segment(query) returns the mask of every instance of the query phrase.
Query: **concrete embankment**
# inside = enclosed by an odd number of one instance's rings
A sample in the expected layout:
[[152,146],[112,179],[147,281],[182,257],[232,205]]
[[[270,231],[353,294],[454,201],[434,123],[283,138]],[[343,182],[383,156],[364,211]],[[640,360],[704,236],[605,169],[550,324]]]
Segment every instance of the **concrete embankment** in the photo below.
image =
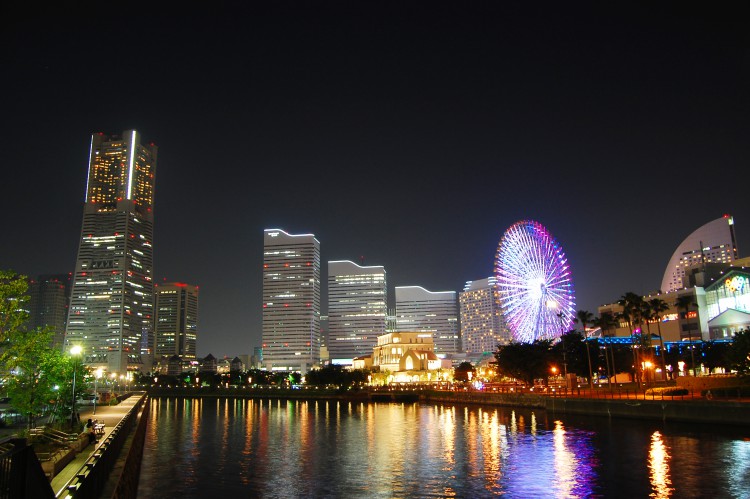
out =
[[572,414],[624,418],[659,420],[664,421],[746,425],[750,424],[750,403],[744,402],[695,400],[592,399],[588,398],[568,398],[523,394],[487,394],[479,392],[426,392],[419,399],[429,403],[450,403],[495,405],[543,409],[554,414]]
[[554,414],[570,414],[669,421],[746,425],[750,423],[750,402],[696,399],[686,400],[645,400],[641,398],[614,398],[556,397],[527,393],[491,393],[476,391],[459,392],[423,390],[413,391],[360,391],[343,393],[308,390],[240,390],[223,389],[219,390],[171,389],[151,388],[148,393],[152,397],[186,397],[276,399],[299,400],[337,400],[353,402],[387,401],[456,404],[474,404],[490,406],[503,406],[536,409],[542,409]]

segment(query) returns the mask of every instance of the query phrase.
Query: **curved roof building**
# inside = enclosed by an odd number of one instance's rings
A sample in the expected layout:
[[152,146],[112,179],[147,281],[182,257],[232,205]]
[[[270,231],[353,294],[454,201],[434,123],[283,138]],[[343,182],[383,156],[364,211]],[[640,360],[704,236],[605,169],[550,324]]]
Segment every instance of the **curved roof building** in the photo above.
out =
[[729,215],[724,215],[723,217],[712,221],[702,226],[689,235],[678,247],[673,254],[665,271],[660,290],[665,293],[686,287],[683,281],[686,268],[704,263],[717,263],[729,265],[737,258],[737,250],[733,218]]

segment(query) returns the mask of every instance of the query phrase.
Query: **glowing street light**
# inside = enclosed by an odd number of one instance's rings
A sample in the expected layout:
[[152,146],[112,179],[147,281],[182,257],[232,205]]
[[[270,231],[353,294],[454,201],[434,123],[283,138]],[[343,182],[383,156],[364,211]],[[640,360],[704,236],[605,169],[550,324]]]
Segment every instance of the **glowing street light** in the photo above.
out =
[[81,354],[82,350],[81,345],[75,345],[70,349],[70,353],[74,361],[73,364],[74,369],[73,373],[72,388],[72,398],[71,421],[71,426],[72,428],[76,421],[76,413],[75,409],[76,403],[76,395],[75,391],[76,387],[76,375],[77,365],[75,361],[76,357]]

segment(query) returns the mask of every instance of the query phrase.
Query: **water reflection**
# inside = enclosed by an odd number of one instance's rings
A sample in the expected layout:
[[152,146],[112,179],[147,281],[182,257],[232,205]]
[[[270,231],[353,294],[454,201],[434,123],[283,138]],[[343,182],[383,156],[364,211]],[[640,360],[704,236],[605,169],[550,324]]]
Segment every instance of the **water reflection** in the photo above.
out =
[[[138,498],[173,496],[185,499],[218,493],[260,498],[331,497],[373,498],[424,497],[488,497],[498,495],[510,497],[681,497],[685,496],[748,497],[750,444],[739,439],[698,436],[692,431],[666,433],[641,422],[595,419],[594,423],[567,417],[550,419],[546,412],[501,408],[407,404],[210,399],[197,400],[164,398],[152,400]],[[695,451],[681,456],[685,463],[672,458],[675,447]],[[701,472],[696,475],[688,460],[696,462]]]
[[670,497],[672,492],[671,483],[669,472],[669,463],[670,457],[660,432],[656,430],[651,437],[651,445],[649,451],[649,465],[651,485],[653,490],[649,496],[660,499]]

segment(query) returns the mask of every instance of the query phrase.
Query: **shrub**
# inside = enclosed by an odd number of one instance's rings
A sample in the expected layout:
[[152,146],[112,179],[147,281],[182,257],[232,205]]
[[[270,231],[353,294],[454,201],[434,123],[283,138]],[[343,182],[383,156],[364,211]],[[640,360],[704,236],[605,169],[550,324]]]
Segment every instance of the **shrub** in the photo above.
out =
[[650,388],[646,391],[646,395],[661,396],[679,396],[688,395],[689,391],[685,388],[678,387],[660,387]]

